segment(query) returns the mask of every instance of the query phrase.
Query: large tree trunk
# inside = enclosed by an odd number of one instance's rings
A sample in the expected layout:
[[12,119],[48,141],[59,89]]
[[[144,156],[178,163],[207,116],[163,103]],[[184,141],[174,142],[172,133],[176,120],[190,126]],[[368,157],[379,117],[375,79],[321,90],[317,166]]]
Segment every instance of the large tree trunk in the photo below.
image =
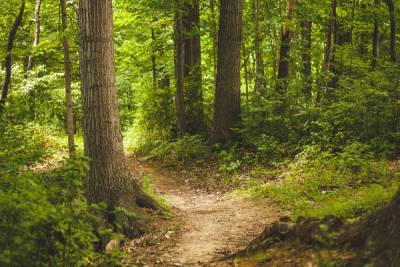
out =
[[[93,203],[105,202],[112,211],[117,207],[121,207],[134,212],[139,206],[157,209],[158,205],[142,191],[134,181],[131,173],[128,167],[124,152],[117,101],[117,94],[115,76],[113,22],[112,17],[112,0],[80,0],[80,35],[81,47],[80,51],[81,63],[81,79],[84,122],[83,126],[85,146],[85,154],[90,160],[90,168],[87,175],[87,196],[89,201]],[[123,230],[125,234],[131,235],[136,230],[131,228],[129,223]]]
[[213,126],[210,142],[215,143],[229,141],[232,137],[232,129],[240,123],[241,104],[240,83],[241,50],[242,34],[242,26],[243,4],[242,0],[220,0],[220,21],[218,39],[218,53],[217,74],[214,117]]
[[232,139],[232,129],[240,124],[240,53],[242,40],[243,16],[243,4],[242,0],[220,0],[220,17],[219,22],[218,45],[217,85],[215,95],[215,109],[212,133],[211,132],[210,143],[222,143]]
[[397,62],[396,40],[396,24],[395,9],[395,5],[393,0],[386,0],[387,5],[390,18],[390,47],[391,61],[393,62]]
[[265,79],[264,64],[261,47],[262,41],[262,37],[261,33],[259,19],[260,21],[260,0],[253,0],[254,17],[255,21],[255,45],[256,67],[256,72],[255,91],[259,93],[263,91],[265,87]]
[[176,111],[177,135],[182,136],[187,133],[186,120],[185,108],[184,97],[184,52],[183,19],[183,0],[176,0],[175,13],[175,27],[174,31],[175,41],[174,39],[175,47],[175,69],[176,91],[175,101]]
[[187,131],[192,134],[196,134],[203,133],[205,129],[203,104],[202,83],[201,58],[201,49],[200,26],[199,0],[185,0],[185,14],[183,18],[184,48],[184,75],[186,95],[186,105]]
[[2,93],[0,101],[0,116],[4,111],[6,102],[9,90],[11,84],[12,66],[12,51],[13,49],[17,31],[20,26],[21,26],[24,12],[25,8],[25,0],[22,0],[20,7],[19,12],[9,33],[8,38],[6,52],[5,65],[6,71],[5,78],[3,86]]
[[[292,31],[290,27],[290,22],[285,24],[282,30],[281,37],[281,42],[279,58],[278,73],[278,92],[282,93],[286,90],[287,86],[287,80],[289,75],[290,55],[290,49],[292,37]],[[289,22],[292,18],[295,2],[295,0],[287,0],[286,13],[286,17]]]
[[64,74],[66,94],[66,125],[68,140],[69,155],[71,157],[75,156],[74,131],[73,106],[72,102],[71,75],[70,50],[68,38],[66,33],[67,27],[67,11],[66,0],[60,0],[61,11],[62,21],[63,41],[64,55]]
[[[376,69],[377,65],[378,67],[379,48],[379,41],[380,35],[379,26],[379,22],[377,16],[375,16],[374,21],[374,28],[372,40],[373,51],[372,52],[372,69]],[[382,2],[379,0],[375,0],[375,6],[377,10]]]
[[[40,16],[42,0],[36,0],[35,13],[35,31],[34,35],[33,48],[34,48],[39,44],[40,40],[40,36],[41,28],[40,30],[41,24],[41,20]],[[28,71],[32,69],[33,65],[33,57],[31,54],[28,59],[27,68]]]

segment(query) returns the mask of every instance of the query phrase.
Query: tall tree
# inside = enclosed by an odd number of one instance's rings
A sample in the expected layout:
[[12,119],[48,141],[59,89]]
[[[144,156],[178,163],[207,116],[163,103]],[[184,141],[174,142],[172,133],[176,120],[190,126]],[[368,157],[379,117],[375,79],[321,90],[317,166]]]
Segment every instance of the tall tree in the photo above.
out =
[[278,77],[278,91],[281,93],[286,89],[287,85],[287,79],[289,75],[290,53],[290,49],[292,37],[292,32],[290,22],[292,20],[294,5],[295,7],[295,0],[287,0],[286,11],[286,19],[287,21],[282,29],[281,38],[280,52],[279,56]]
[[183,24],[183,0],[176,0],[175,13],[175,26],[174,33],[175,41],[174,39],[175,47],[175,69],[176,91],[175,100],[176,112],[177,134],[178,136],[182,136],[187,133],[186,122],[185,104],[184,97],[184,47]]
[[[378,16],[379,15],[375,14],[374,23],[374,28],[372,40],[372,45],[373,49],[372,54],[372,69],[376,69],[377,65],[378,67],[379,48],[379,42],[380,36],[379,23]],[[381,2],[380,0],[375,0],[375,6],[377,10],[375,11],[377,12],[380,6]]]
[[330,71],[330,67],[332,59],[333,47],[333,36],[336,31],[337,19],[337,0],[331,0],[330,17],[327,28],[326,37],[325,49],[323,62],[322,69],[322,75],[319,80],[317,95],[316,101],[317,103],[321,101],[322,95],[322,87],[325,85],[329,71]]
[[[81,46],[80,50],[82,98],[84,119],[83,128],[84,132],[85,154],[90,160],[90,166],[87,176],[87,196],[89,201],[94,203],[105,202],[112,211],[118,206],[134,212],[139,207],[157,208],[157,204],[141,190],[134,180],[128,166],[124,152],[120,123],[120,118],[117,103],[117,95],[115,75],[112,0],[81,0],[79,9],[80,15],[80,36]],[[131,229],[131,220],[124,229],[125,234],[131,235],[135,229]]]
[[60,0],[61,11],[62,23],[62,34],[64,53],[64,74],[66,94],[66,125],[68,140],[69,155],[72,157],[75,155],[74,132],[73,104],[72,104],[71,73],[70,51],[70,47],[66,31],[67,29],[67,9],[66,0]]
[[215,100],[215,106],[213,126],[210,142],[213,143],[224,142],[232,138],[232,129],[240,123],[241,105],[240,80],[242,29],[243,4],[242,0],[220,0],[220,15],[218,41],[218,52],[217,74]]
[[0,101],[0,116],[4,111],[6,102],[9,90],[11,84],[12,68],[12,54],[17,31],[20,26],[21,26],[23,18],[25,7],[25,0],[22,0],[19,10],[18,14],[8,35],[6,51],[5,66],[6,70],[4,83],[3,86],[2,93]]
[[265,78],[264,63],[261,45],[262,43],[262,36],[260,26],[260,0],[253,0],[253,6],[255,25],[255,39],[254,41],[255,45],[254,50],[255,48],[256,68],[256,72],[255,91],[257,92],[262,92],[265,86]]
[[[34,48],[38,45],[40,41],[41,25],[41,13],[40,15],[41,10],[42,0],[36,0],[35,11],[35,30],[34,35],[33,48]],[[27,69],[28,71],[32,69],[33,65],[33,57],[31,54],[28,58]]]
[[301,21],[302,43],[302,75],[305,83],[303,91],[306,99],[310,101],[312,96],[312,60],[311,62],[312,56],[312,23],[310,19],[306,18]]
[[396,40],[396,24],[395,9],[395,5],[393,0],[386,0],[386,3],[388,7],[388,10],[390,18],[390,47],[391,61],[393,62],[397,62]]
[[202,85],[201,56],[200,18],[199,0],[185,0],[184,7],[184,15],[182,19],[184,39],[184,73],[186,100],[185,107],[186,105],[187,132],[194,134],[202,133],[205,130],[203,100]]

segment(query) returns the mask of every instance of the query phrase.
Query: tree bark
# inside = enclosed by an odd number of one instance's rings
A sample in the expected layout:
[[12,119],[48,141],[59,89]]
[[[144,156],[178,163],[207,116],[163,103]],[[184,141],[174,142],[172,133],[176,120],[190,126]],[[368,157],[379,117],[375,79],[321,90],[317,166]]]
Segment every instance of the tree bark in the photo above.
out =
[[184,75],[186,99],[185,108],[186,106],[187,131],[191,134],[202,134],[205,130],[202,86],[201,54],[200,22],[199,0],[185,0],[184,6],[185,8],[185,14],[183,17],[184,51]]
[[[38,45],[40,41],[40,37],[41,29],[40,30],[41,24],[41,19],[40,15],[41,9],[42,0],[36,0],[35,11],[35,31],[34,35],[33,48],[34,48]],[[28,59],[27,68],[28,71],[32,69],[33,67],[33,57],[31,54]]]
[[[379,52],[379,40],[380,36],[379,23],[377,16],[378,15],[375,15],[374,22],[374,28],[372,40],[373,51],[372,52],[372,68],[373,70],[377,68],[378,64]],[[375,6],[377,10],[382,2],[379,0],[375,0]]]
[[14,45],[14,43],[18,29],[21,26],[23,18],[25,7],[25,0],[22,0],[19,10],[19,12],[9,33],[8,36],[6,51],[5,65],[6,71],[5,78],[3,86],[2,93],[0,101],[0,115],[4,112],[7,98],[9,90],[11,84],[12,68],[12,52]]
[[66,94],[66,127],[68,139],[68,146],[70,158],[75,156],[74,131],[73,104],[72,98],[71,79],[72,81],[71,74],[70,49],[69,43],[66,31],[67,29],[67,11],[66,0],[60,0],[61,11],[62,23],[62,27],[64,55],[64,75]]
[[243,4],[242,0],[220,0],[220,18],[218,40],[218,52],[217,75],[215,101],[215,109],[212,133],[210,139],[210,144],[218,143],[222,143],[232,139],[233,135],[232,129],[240,124],[241,105],[240,82],[241,49],[242,35],[242,26]]
[[256,66],[256,72],[255,91],[259,93],[263,91],[265,87],[265,79],[264,74],[265,76],[264,67],[264,63],[262,55],[261,45],[262,43],[262,39],[259,20],[260,20],[260,0],[254,0],[253,4],[255,24],[255,44]]
[[[282,30],[281,37],[281,42],[279,58],[278,73],[278,92],[282,94],[286,90],[287,86],[287,79],[289,75],[290,55],[290,49],[292,37],[292,31],[290,28],[290,24],[288,21],[285,25]],[[286,13],[286,18],[289,22],[292,19],[293,11],[295,3],[295,0],[287,0]]]
[[396,40],[396,24],[395,9],[395,5],[393,0],[386,0],[387,5],[390,18],[390,47],[391,61],[393,62],[397,62]]
[[183,8],[183,0],[176,0],[175,13],[175,28],[174,32],[175,38],[175,69],[176,91],[175,101],[176,111],[177,134],[179,138],[187,133],[186,123],[185,104],[184,97],[184,49],[183,22],[183,14],[182,16]]
[[[128,166],[124,152],[120,123],[120,118],[117,103],[117,93],[115,77],[114,48],[114,43],[112,9],[112,0],[81,0],[79,9],[80,13],[80,37],[81,45],[80,52],[82,97],[84,120],[83,128],[84,132],[85,154],[90,160],[90,168],[87,175],[87,199],[93,203],[106,203],[111,210],[115,211],[116,206],[132,211],[136,211],[138,207],[144,207],[158,209],[158,205],[142,191],[134,180]],[[131,229],[131,222],[122,231],[130,237],[136,229]]]
[[304,95],[309,102],[312,98],[312,65],[311,61],[312,57],[312,22],[308,19],[304,19],[306,20],[301,21],[302,35],[302,70],[303,78],[305,83],[303,91]]
[[332,60],[333,46],[333,38],[334,32],[336,32],[337,8],[337,0],[332,0],[331,3],[331,11],[330,18],[326,35],[326,40],[324,56],[323,64],[322,69],[322,78],[321,76],[319,80],[320,80],[317,93],[317,97],[316,101],[318,104],[321,100],[322,96],[322,87],[325,85],[326,81],[328,72],[329,73],[330,69],[330,65]]

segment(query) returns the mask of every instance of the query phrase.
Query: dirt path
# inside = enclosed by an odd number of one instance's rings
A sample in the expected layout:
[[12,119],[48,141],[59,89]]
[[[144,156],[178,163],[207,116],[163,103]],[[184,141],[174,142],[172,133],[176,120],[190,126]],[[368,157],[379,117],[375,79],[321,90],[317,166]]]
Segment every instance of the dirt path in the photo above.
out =
[[250,241],[263,231],[266,225],[277,219],[277,212],[265,201],[238,200],[230,199],[222,195],[205,193],[198,190],[194,190],[185,185],[184,177],[178,178],[169,173],[149,164],[134,162],[135,167],[145,175],[149,176],[154,186],[155,192],[163,196],[176,210],[176,215],[173,220],[179,220],[179,225],[175,231],[168,231],[166,235],[168,241],[157,242],[157,246],[153,246],[147,255],[144,255],[142,261],[144,266],[231,266],[228,264],[217,261],[222,257],[244,248]]

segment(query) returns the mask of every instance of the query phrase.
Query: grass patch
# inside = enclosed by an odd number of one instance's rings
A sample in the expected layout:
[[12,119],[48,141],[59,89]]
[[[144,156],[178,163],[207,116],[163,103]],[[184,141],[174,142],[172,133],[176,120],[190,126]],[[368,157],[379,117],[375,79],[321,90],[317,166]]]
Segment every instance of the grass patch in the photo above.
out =
[[171,213],[172,206],[166,199],[156,193],[153,188],[154,188],[150,178],[149,176],[144,176],[143,179],[143,188],[144,192],[157,201],[158,204],[163,208],[164,212],[164,214],[162,214],[168,218],[172,217],[172,211]]
[[365,216],[371,212],[377,207],[390,201],[399,187],[400,176],[395,168],[392,168],[389,161],[375,161],[367,159],[360,160],[359,164],[348,167],[343,166],[342,159],[334,157],[329,159],[313,161],[305,165],[297,161],[291,164],[281,171],[281,179],[264,182],[258,179],[252,179],[241,188],[232,193],[232,197],[247,198],[269,198],[280,208],[290,211],[293,217],[303,216],[322,217],[329,215],[334,215],[344,219],[348,219]]

